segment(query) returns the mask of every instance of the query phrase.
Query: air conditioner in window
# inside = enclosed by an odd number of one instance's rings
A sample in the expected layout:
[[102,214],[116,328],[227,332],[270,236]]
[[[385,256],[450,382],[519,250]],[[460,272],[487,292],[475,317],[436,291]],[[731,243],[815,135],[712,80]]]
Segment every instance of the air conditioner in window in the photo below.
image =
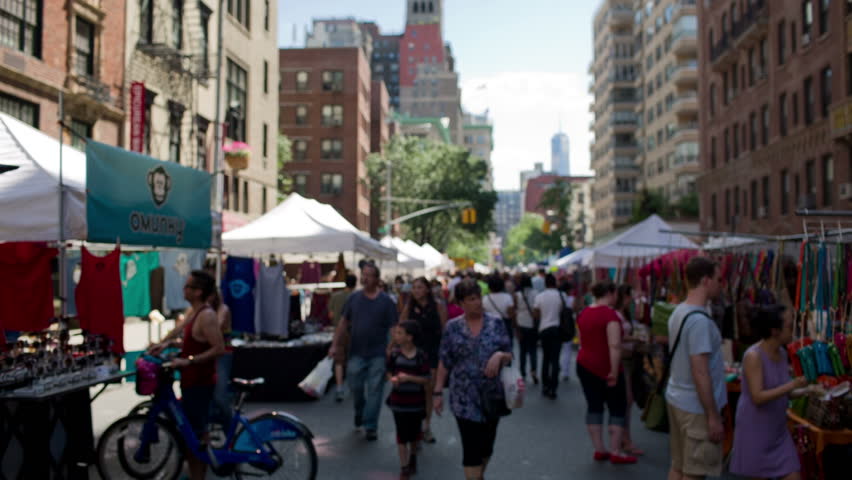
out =
[[840,200],[848,200],[852,199],[852,183],[844,183],[839,185],[839,194],[838,196]]
[[761,207],[758,207],[758,217],[762,219],[767,217],[768,211],[767,213],[767,208],[763,206],[759,206]]

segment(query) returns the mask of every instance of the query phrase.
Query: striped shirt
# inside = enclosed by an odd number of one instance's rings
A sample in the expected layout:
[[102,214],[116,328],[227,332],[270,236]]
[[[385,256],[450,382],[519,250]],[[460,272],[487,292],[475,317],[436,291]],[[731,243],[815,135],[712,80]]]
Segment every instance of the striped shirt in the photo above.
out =
[[[393,387],[386,403],[393,411],[406,412],[419,412],[425,410],[426,399],[425,386],[417,383],[409,382],[400,382],[397,386]],[[430,366],[426,354],[419,348],[413,358],[406,357],[399,349],[395,349],[387,359],[387,373],[394,377],[400,373],[426,378],[430,377]]]

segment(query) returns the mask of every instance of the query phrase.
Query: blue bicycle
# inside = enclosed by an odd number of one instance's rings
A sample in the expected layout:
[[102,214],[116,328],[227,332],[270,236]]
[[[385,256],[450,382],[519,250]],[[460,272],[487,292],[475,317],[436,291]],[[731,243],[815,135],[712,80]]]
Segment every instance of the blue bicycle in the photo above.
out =
[[250,380],[234,378],[232,383],[238,394],[233,416],[225,430],[225,440],[222,447],[203,446],[192,429],[173,390],[174,371],[166,362],[157,373],[156,387],[151,405],[146,414],[132,414],[120,419],[107,428],[98,443],[98,471],[103,479],[176,480],[181,473],[185,454],[190,453],[203,460],[217,476],[232,476],[237,479],[250,478],[263,478],[315,480],[317,471],[317,457],[310,430],[297,418],[282,412],[265,412],[249,418],[242,415],[242,407],[248,393],[265,382],[262,378]]

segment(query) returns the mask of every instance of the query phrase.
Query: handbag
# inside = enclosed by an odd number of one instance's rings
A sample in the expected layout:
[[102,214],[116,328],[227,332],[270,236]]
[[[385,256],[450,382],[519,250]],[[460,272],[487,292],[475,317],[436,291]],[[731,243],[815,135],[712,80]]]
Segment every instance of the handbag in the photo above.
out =
[[651,392],[644,409],[641,418],[647,428],[654,431],[665,432],[669,431],[667,404],[665,397],[665,389],[669,379],[671,364],[680,342],[682,333],[689,317],[695,314],[707,314],[700,311],[695,311],[690,313],[683,319],[670,354],[669,360],[664,367],[663,374],[660,379],[655,390]]
[[573,308],[568,307],[562,292],[558,292],[559,297],[562,304],[562,309],[560,310],[559,323],[559,328],[562,341],[566,343],[572,342],[576,334],[576,328]]
[[[499,377],[491,379],[487,378],[479,386],[479,394],[482,412],[487,422],[496,422],[501,417],[508,416],[512,412],[507,406],[506,396],[501,381]],[[481,348],[481,343],[477,340],[477,350]]]

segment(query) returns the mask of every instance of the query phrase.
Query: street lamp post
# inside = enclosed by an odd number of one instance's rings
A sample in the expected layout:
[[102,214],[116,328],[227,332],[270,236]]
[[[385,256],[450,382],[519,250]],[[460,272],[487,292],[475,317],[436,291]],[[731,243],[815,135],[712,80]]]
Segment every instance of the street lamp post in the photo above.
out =
[[[221,101],[223,49],[223,20],[224,0],[219,0],[217,14],[217,51],[216,68],[215,111],[214,157],[215,191],[215,201],[214,210],[218,215],[221,223],[220,236],[217,243],[221,244],[221,235],[224,229],[223,208],[223,198],[224,184],[222,158],[223,153],[222,146]],[[220,244],[216,257],[216,283],[218,287],[221,283],[222,271],[221,245]]]

